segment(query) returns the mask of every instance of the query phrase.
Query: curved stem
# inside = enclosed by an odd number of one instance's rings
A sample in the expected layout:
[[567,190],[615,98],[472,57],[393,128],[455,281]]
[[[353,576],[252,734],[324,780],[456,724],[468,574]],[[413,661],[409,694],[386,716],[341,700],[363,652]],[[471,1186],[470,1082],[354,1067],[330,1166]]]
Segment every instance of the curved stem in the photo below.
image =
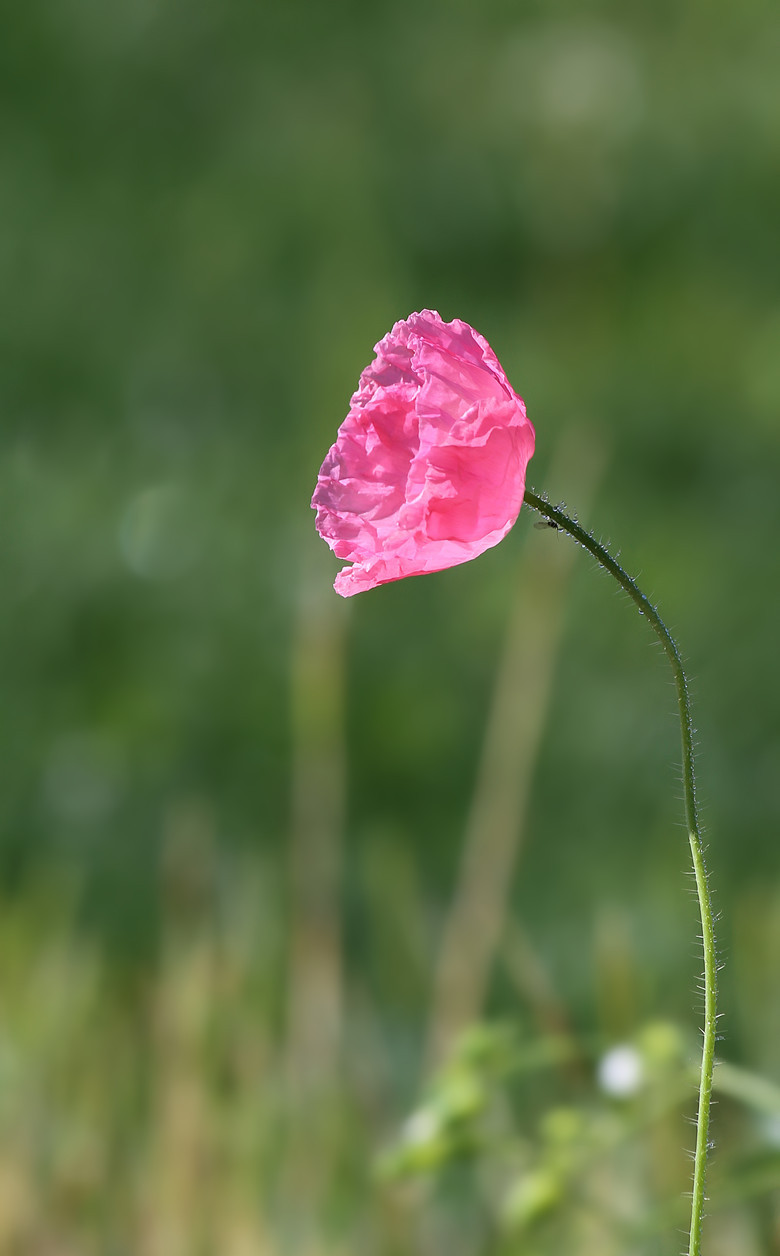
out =
[[702,928],[705,1002],[702,1057],[701,1062],[690,1232],[688,1256],[700,1256],[705,1179],[715,1046],[717,979],[713,908],[708,884],[696,798],[694,770],[693,729],[688,685],[678,646],[655,608],[633,580],[603,546],[572,517],[527,488],[524,497],[526,504],[545,518],[550,526],[565,532],[590,553],[627,593],[658,636],[673,670],[681,727],[685,816],[695,876]]

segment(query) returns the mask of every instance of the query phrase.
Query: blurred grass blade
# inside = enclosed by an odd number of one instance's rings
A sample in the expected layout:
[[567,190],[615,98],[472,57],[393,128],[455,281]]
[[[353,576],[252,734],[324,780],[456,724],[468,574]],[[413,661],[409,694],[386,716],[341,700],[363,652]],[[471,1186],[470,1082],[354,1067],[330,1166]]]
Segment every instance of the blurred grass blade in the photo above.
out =
[[[439,1060],[463,1028],[480,1015],[507,915],[510,889],[522,844],[524,817],[547,710],[561,635],[568,583],[574,557],[573,546],[558,546],[554,535],[525,548],[516,576],[516,588],[502,657],[499,663],[477,779],[466,828],[464,848],[452,906],[444,927],[434,978],[428,1052],[430,1061]],[[595,441],[583,437],[581,428],[571,428],[562,436],[548,482],[562,488],[588,512],[602,473],[605,458]]]
[[305,1214],[326,1186],[327,1165],[335,1159],[319,1143],[333,1134],[331,1106],[324,1100],[336,1090],[342,1033],[341,883],[346,771],[343,725],[343,671],[345,608],[335,596],[324,573],[311,574],[304,563],[291,650],[292,789],[289,852],[289,960],[286,1019],[286,1069],[289,1137],[282,1191],[293,1211]]

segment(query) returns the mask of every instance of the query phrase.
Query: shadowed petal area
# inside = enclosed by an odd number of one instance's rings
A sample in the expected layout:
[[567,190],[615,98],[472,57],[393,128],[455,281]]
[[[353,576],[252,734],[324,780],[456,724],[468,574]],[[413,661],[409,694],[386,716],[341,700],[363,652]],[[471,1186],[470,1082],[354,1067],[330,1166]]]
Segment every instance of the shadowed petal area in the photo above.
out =
[[411,575],[435,571],[467,561],[499,542],[515,522],[523,499],[526,466],[534,450],[535,435],[521,398],[515,394],[488,343],[461,319],[446,324],[436,312],[426,310],[398,323],[375,347],[376,358],[362,373],[348,413],[321,468],[311,505],[317,510],[316,528],[337,556],[355,564],[339,573],[334,586],[343,597]]

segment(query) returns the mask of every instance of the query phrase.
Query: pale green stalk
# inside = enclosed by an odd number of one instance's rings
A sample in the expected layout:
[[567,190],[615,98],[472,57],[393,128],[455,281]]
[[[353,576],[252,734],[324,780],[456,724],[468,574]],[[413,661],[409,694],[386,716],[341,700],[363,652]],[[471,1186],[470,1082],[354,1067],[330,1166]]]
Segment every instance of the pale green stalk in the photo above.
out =
[[702,926],[705,1007],[691,1213],[688,1256],[700,1256],[702,1219],[705,1199],[705,1180],[716,1032],[717,971],[712,903],[708,884],[695,791],[693,730],[688,685],[678,646],[655,608],[633,580],[603,546],[573,518],[527,488],[524,497],[526,504],[543,516],[551,526],[565,532],[590,553],[627,593],[658,636],[673,670],[681,727],[685,818],[693,864]]

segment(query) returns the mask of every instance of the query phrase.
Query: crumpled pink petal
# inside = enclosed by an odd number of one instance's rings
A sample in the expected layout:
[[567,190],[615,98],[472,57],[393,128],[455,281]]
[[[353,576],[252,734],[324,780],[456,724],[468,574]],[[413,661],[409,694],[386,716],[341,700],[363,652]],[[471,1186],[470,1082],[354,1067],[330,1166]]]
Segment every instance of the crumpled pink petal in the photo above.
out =
[[472,327],[458,319],[446,324],[435,311],[425,310],[401,321],[375,346],[376,358],[362,373],[348,413],[321,468],[311,505],[317,510],[316,529],[338,557],[353,563],[338,574],[334,587],[344,597],[405,577],[441,570],[472,559],[501,540],[515,523],[523,500],[526,466],[534,452],[535,434],[521,398],[515,394],[490,346]]

